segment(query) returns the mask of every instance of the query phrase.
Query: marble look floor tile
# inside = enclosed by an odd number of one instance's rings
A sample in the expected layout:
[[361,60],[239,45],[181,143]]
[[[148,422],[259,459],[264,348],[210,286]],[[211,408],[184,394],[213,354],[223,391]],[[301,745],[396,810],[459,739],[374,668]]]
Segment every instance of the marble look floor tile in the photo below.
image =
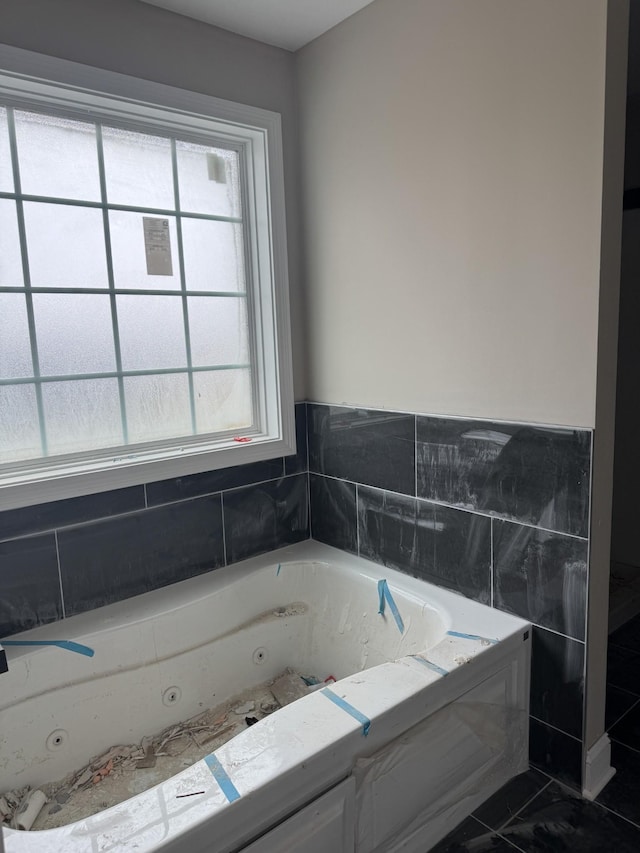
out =
[[585,647],[582,643],[534,626],[532,641],[531,689],[530,713],[536,718],[578,738],[582,738],[584,686],[584,669]]
[[587,541],[549,532],[526,526],[493,519],[494,584],[494,606],[576,639],[583,640],[585,631],[587,568]]
[[607,682],[617,687],[624,689],[640,698],[640,653],[635,652],[609,643],[607,657]]
[[612,685],[608,683],[607,688],[606,704],[605,727],[608,732],[616,722],[640,700],[636,695]]
[[352,553],[357,553],[358,547],[356,503],[356,486],[348,482],[311,474],[309,485],[310,492],[311,524],[312,537],[317,540]]
[[582,745],[581,741],[548,726],[534,719],[530,719],[530,733],[529,740],[530,760],[532,765],[570,786],[577,791],[581,791],[582,775]]
[[610,738],[636,750],[640,750],[640,702],[626,713],[609,731]]
[[640,752],[613,741],[611,749],[611,765],[616,769],[616,773],[597,798],[597,802],[605,806],[623,817],[640,825]]
[[415,495],[415,415],[333,406],[307,404],[309,455],[309,469],[313,472],[410,495]]
[[500,515],[561,532],[586,536],[589,504],[590,434],[588,430],[572,430],[513,424],[419,416],[417,420],[417,454],[418,496]]
[[640,614],[623,625],[609,636],[609,644],[625,648],[640,653]]
[[640,829],[596,803],[585,800],[554,782],[537,795],[500,833],[528,853],[557,853],[561,851],[574,851],[582,853],[636,853],[640,848]]
[[504,786],[478,809],[472,815],[493,830],[498,830],[507,823],[537,794],[550,782],[549,777],[534,768],[526,772],[518,775]]
[[504,838],[494,832],[472,817],[469,817],[444,839],[431,849],[430,853],[517,853],[518,848]]

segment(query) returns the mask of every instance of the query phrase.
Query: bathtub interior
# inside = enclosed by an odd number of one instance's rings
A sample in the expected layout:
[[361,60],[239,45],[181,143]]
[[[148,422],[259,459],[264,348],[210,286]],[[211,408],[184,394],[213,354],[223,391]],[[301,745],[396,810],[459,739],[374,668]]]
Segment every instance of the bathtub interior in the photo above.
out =
[[[116,744],[131,744],[279,676],[287,668],[322,680],[329,676],[340,679],[374,666],[429,649],[443,639],[447,625],[446,615],[391,582],[390,590],[405,625],[401,633],[389,608],[380,616],[377,577],[348,573],[321,561],[293,561],[273,563],[256,570],[228,572],[205,579],[199,578],[125,602],[65,622],[65,637],[78,640],[95,650],[92,658],[55,648],[37,648],[24,651],[10,650],[10,671],[2,677],[0,751],[3,790],[39,785],[58,780]],[[22,638],[35,639],[60,635],[55,626],[25,633]]]

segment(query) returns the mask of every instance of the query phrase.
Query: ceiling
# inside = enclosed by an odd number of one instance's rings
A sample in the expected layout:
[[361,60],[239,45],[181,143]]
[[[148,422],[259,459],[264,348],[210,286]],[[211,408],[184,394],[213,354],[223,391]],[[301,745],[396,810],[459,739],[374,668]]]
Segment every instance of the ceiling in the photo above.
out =
[[143,1],[269,44],[295,51],[370,3],[373,0],[143,0]]

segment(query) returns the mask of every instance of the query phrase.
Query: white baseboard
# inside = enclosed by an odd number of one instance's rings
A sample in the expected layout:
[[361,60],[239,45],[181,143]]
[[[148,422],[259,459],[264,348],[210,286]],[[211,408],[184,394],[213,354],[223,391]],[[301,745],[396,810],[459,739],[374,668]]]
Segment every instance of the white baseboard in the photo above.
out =
[[611,765],[611,743],[606,731],[587,752],[585,767],[584,785],[582,792],[583,797],[589,800],[595,800],[602,790],[615,774],[616,770]]

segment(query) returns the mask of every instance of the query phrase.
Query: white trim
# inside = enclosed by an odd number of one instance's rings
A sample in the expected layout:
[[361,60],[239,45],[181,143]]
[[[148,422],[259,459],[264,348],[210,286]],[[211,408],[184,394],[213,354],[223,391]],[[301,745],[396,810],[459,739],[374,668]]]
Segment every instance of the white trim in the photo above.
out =
[[[14,473],[0,479],[0,504],[7,509],[102,491],[287,455],[295,452],[295,423],[287,257],[282,136],[280,114],[266,110],[18,49],[0,45],[0,83],[4,96],[37,105],[46,104],[62,111],[79,107],[89,114],[141,123],[147,128],[157,126],[176,134],[220,133],[229,141],[250,146],[252,157],[253,207],[249,222],[255,239],[254,266],[264,282],[273,282],[272,286],[256,288],[254,304],[258,337],[265,333],[266,345],[256,347],[255,372],[265,377],[257,404],[263,431],[253,435],[249,444],[237,444],[231,438],[206,442],[206,437],[178,440],[146,448],[120,448],[116,460],[99,451],[89,464],[82,455],[55,466],[55,456],[29,477],[19,473],[29,465],[16,466]],[[272,333],[276,343],[269,346]]]
[[606,785],[616,773],[616,769],[611,766],[611,742],[606,731],[587,752],[586,755],[582,794],[585,799],[595,800]]

